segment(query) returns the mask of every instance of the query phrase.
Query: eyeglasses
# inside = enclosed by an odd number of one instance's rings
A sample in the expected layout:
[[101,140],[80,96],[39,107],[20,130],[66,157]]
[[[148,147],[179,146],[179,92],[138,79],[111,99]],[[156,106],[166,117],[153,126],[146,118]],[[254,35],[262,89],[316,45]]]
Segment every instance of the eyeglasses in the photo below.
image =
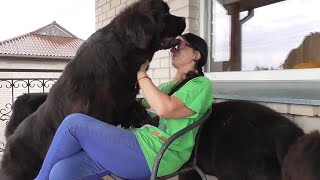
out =
[[171,48],[170,51],[172,53],[178,52],[182,49],[183,49],[187,46],[191,48],[193,48],[190,43],[187,42],[183,37],[179,36],[176,38],[180,40],[180,43],[176,46]]

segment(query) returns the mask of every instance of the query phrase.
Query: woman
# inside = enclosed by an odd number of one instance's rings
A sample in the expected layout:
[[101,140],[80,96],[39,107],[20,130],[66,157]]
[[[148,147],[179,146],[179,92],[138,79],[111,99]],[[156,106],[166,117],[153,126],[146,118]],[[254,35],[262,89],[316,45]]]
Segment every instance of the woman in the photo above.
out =
[[[203,116],[212,104],[213,98],[213,92],[210,80],[203,76],[202,68],[205,64],[207,60],[207,44],[201,37],[188,33],[177,37],[180,39],[180,43],[177,47],[171,48],[172,65],[176,68],[176,74],[173,81],[159,85],[158,89],[152,82],[146,72],[149,62],[143,64],[137,74],[137,82],[144,94],[145,98],[144,105],[153,109],[160,116],[159,127],[147,125],[140,128],[129,130],[119,128],[82,114],[73,114],[65,118],[65,119],[59,127],[47,154],[42,167],[36,179],[39,180],[100,179],[111,172],[121,177],[128,179],[149,179],[154,161],[159,150],[165,141],[176,132],[189,125]],[[190,158],[195,141],[197,128],[178,139],[171,145],[164,155],[159,168],[158,177],[175,172]]]

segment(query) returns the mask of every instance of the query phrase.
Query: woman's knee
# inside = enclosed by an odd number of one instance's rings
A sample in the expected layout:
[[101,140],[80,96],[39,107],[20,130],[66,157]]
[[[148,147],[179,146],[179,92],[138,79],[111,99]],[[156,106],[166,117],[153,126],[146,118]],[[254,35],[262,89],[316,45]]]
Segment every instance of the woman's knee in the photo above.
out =
[[100,179],[104,176],[110,174],[110,172],[105,169],[102,165],[95,161],[84,151],[80,151],[79,153],[59,161],[53,166],[50,173],[49,180],[64,180],[85,179]]
[[76,178],[74,172],[80,170],[71,169],[71,166],[68,165],[62,161],[57,162],[52,168],[50,172],[49,179],[50,180],[54,180],[71,179],[69,180],[74,179]]

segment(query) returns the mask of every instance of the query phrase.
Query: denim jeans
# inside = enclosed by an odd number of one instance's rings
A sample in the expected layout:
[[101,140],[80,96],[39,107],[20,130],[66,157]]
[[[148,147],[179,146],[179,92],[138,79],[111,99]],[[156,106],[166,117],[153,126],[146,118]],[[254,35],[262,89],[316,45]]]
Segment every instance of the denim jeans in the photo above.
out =
[[54,137],[43,164],[36,180],[72,180],[76,179],[87,180],[99,180],[104,176],[110,174],[110,172],[126,179],[148,179],[151,173],[146,160],[138,142],[133,132],[129,130],[123,129],[103,122],[83,114],[72,114],[65,118],[59,127]]

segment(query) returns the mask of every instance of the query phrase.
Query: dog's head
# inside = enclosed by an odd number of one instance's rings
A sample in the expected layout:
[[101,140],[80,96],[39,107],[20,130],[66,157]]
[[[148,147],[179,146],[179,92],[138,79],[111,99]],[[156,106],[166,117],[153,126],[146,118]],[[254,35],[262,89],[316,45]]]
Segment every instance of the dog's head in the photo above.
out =
[[169,6],[162,0],[141,0],[133,4],[124,10],[120,15],[114,19],[120,19],[114,22],[121,22],[120,26],[124,29],[124,34],[131,43],[137,48],[144,50],[148,50],[153,49],[153,50],[166,49],[177,45],[171,43],[178,43],[172,40],[183,32],[186,26],[185,19],[184,17],[178,17],[170,14],[169,10]]

